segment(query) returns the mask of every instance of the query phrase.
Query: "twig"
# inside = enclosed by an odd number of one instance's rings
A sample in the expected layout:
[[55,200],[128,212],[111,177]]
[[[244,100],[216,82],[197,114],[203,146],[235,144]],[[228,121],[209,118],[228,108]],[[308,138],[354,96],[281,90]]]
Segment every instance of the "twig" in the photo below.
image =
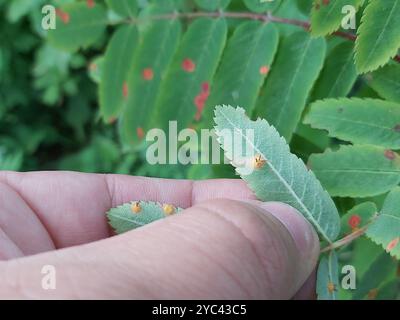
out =
[[320,251],[322,253],[330,251],[337,248],[341,247],[350,243],[364,234],[367,229],[368,225],[365,226],[353,232],[347,236],[331,244],[324,248]]

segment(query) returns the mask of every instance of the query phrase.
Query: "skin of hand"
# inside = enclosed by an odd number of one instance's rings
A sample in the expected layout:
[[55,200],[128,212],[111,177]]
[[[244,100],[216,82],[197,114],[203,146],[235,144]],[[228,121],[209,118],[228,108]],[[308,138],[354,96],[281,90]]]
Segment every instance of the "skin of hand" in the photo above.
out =
[[[108,175],[65,172],[38,172],[28,173],[0,172],[0,298],[11,299],[227,299],[273,299],[312,298],[315,287],[314,269],[319,255],[319,244],[317,235],[311,225],[294,209],[282,203],[263,203],[256,201],[251,192],[241,180],[213,180],[199,181],[155,179],[120,175]],[[105,214],[110,208],[133,200],[147,200],[173,204],[186,209],[183,214],[172,216],[115,237],[108,225]],[[42,288],[42,268],[46,265],[54,266],[56,273],[56,290],[46,290]]]

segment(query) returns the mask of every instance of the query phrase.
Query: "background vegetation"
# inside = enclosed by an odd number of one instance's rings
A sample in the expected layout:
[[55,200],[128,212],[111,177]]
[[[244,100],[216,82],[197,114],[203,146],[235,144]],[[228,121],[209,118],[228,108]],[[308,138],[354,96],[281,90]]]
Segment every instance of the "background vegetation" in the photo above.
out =
[[[261,3],[257,0],[125,0],[91,1],[57,0],[49,1],[57,7],[57,29],[47,32],[41,28],[42,8],[49,0],[0,0],[0,170],[40,170],[57,169],[90,172],[108,172],[174,178],[202,178],[236,177],[231,166],[181,165],[149,165],[145,159],[146,145],[142,138],[151,127],[167,128],[168,120],[179,120],[179,128],[190,127],[197,129],[211,126],[213,107],[218,104],[241,105],[252,118],[265,117],[290,143],[291,150],[305,161],[334,199],[342,217],[343,229],[350,233],[355,231],[381,207],[387,193],[400,184],[400,157],[396,151],[400,149],[400,68],[398,52],[400,45],[400,0],[335,0],[276,0],[270,3]],[[339,252],[340,264],[354,264],[361,285],[354,291],[337,289],[341,298],[396,298],[399,294],[399,278],[398,263],[385,250],[390,252],[385,239],[383,248],[363,236]],[[357,9],[356,30],[340,30],[344,4],[351,4]],[[400,225],[395,225],[394,233],[400,235]]]

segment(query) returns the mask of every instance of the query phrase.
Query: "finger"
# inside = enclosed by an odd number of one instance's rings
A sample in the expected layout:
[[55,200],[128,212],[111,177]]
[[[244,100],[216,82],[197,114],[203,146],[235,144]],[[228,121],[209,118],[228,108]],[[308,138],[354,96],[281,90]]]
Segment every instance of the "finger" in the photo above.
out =
[[[165,203],[170,203],[180,207],[187,208],[193,204],[203,200],[218,197],[237,199],[254,198],[251,192],[241,180],[215,180],[194,182],[187,180],[171,180],[119,175],[104,175],[67,172],[38,172],[28,173],[0,172],[0,181],[6,184],[18,193],[25,202],[25,207],[31,208],[50,235],[56,248],[60,248],[77,245],[109,237],[110,233],[105,214],[110,208],[133,200],[154,201]],[[26,227],[22,224],[17,226],[22,230]],[[27,212],[24,216],[30,216],[31,212]],[[9,212],[8,216],[17,212]]]
[[[1,275],[9,280],[0,281],[0,297],[57,298],[136,298],[159,299],[239,299],[290,298],[294,295],[309,276],[315,265],[319,250],[318,238],[309,223],[293,209],[284,205],[273,204],[259,205],[230,200],[212,200],[193,206],[181,214],[153,223],[135,231],[87,245],[57,251],[0,264]],[[41,271],[43,265],[54,265],[57,271],[56,290],[41,290]],[[264,208],[271,208],[267,212]]]

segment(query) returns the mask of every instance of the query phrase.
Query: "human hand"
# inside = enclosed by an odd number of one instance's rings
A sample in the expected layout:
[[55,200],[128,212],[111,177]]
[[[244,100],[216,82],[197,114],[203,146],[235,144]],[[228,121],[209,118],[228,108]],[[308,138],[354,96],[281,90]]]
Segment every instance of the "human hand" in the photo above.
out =
[[[250,190],[239,180],[212,180],[195,182],[180,180],[168,180],[116,175],[85,174],[66,172],[44,172],[26,173],[0,172],[0,261],[0,298],[45,298],[94,299],[98,298],[145,299],[284,299],[295,297],[307,298],[313,296],[315,281],[311,275],[315,267],[319,252],[318,236],[307,221],[291,207],[278,203],[263,203],[256,201]],[[109,238],[112,234],[106,220],[105,212],[111,208],[131,200],[148,200],[173,204],[186,209],[184,213],[164,219],[125,234]],[[41,285],[43,275],[41,271],[44,265],[53,265],[56,270],[56,290],[44,290]]]

